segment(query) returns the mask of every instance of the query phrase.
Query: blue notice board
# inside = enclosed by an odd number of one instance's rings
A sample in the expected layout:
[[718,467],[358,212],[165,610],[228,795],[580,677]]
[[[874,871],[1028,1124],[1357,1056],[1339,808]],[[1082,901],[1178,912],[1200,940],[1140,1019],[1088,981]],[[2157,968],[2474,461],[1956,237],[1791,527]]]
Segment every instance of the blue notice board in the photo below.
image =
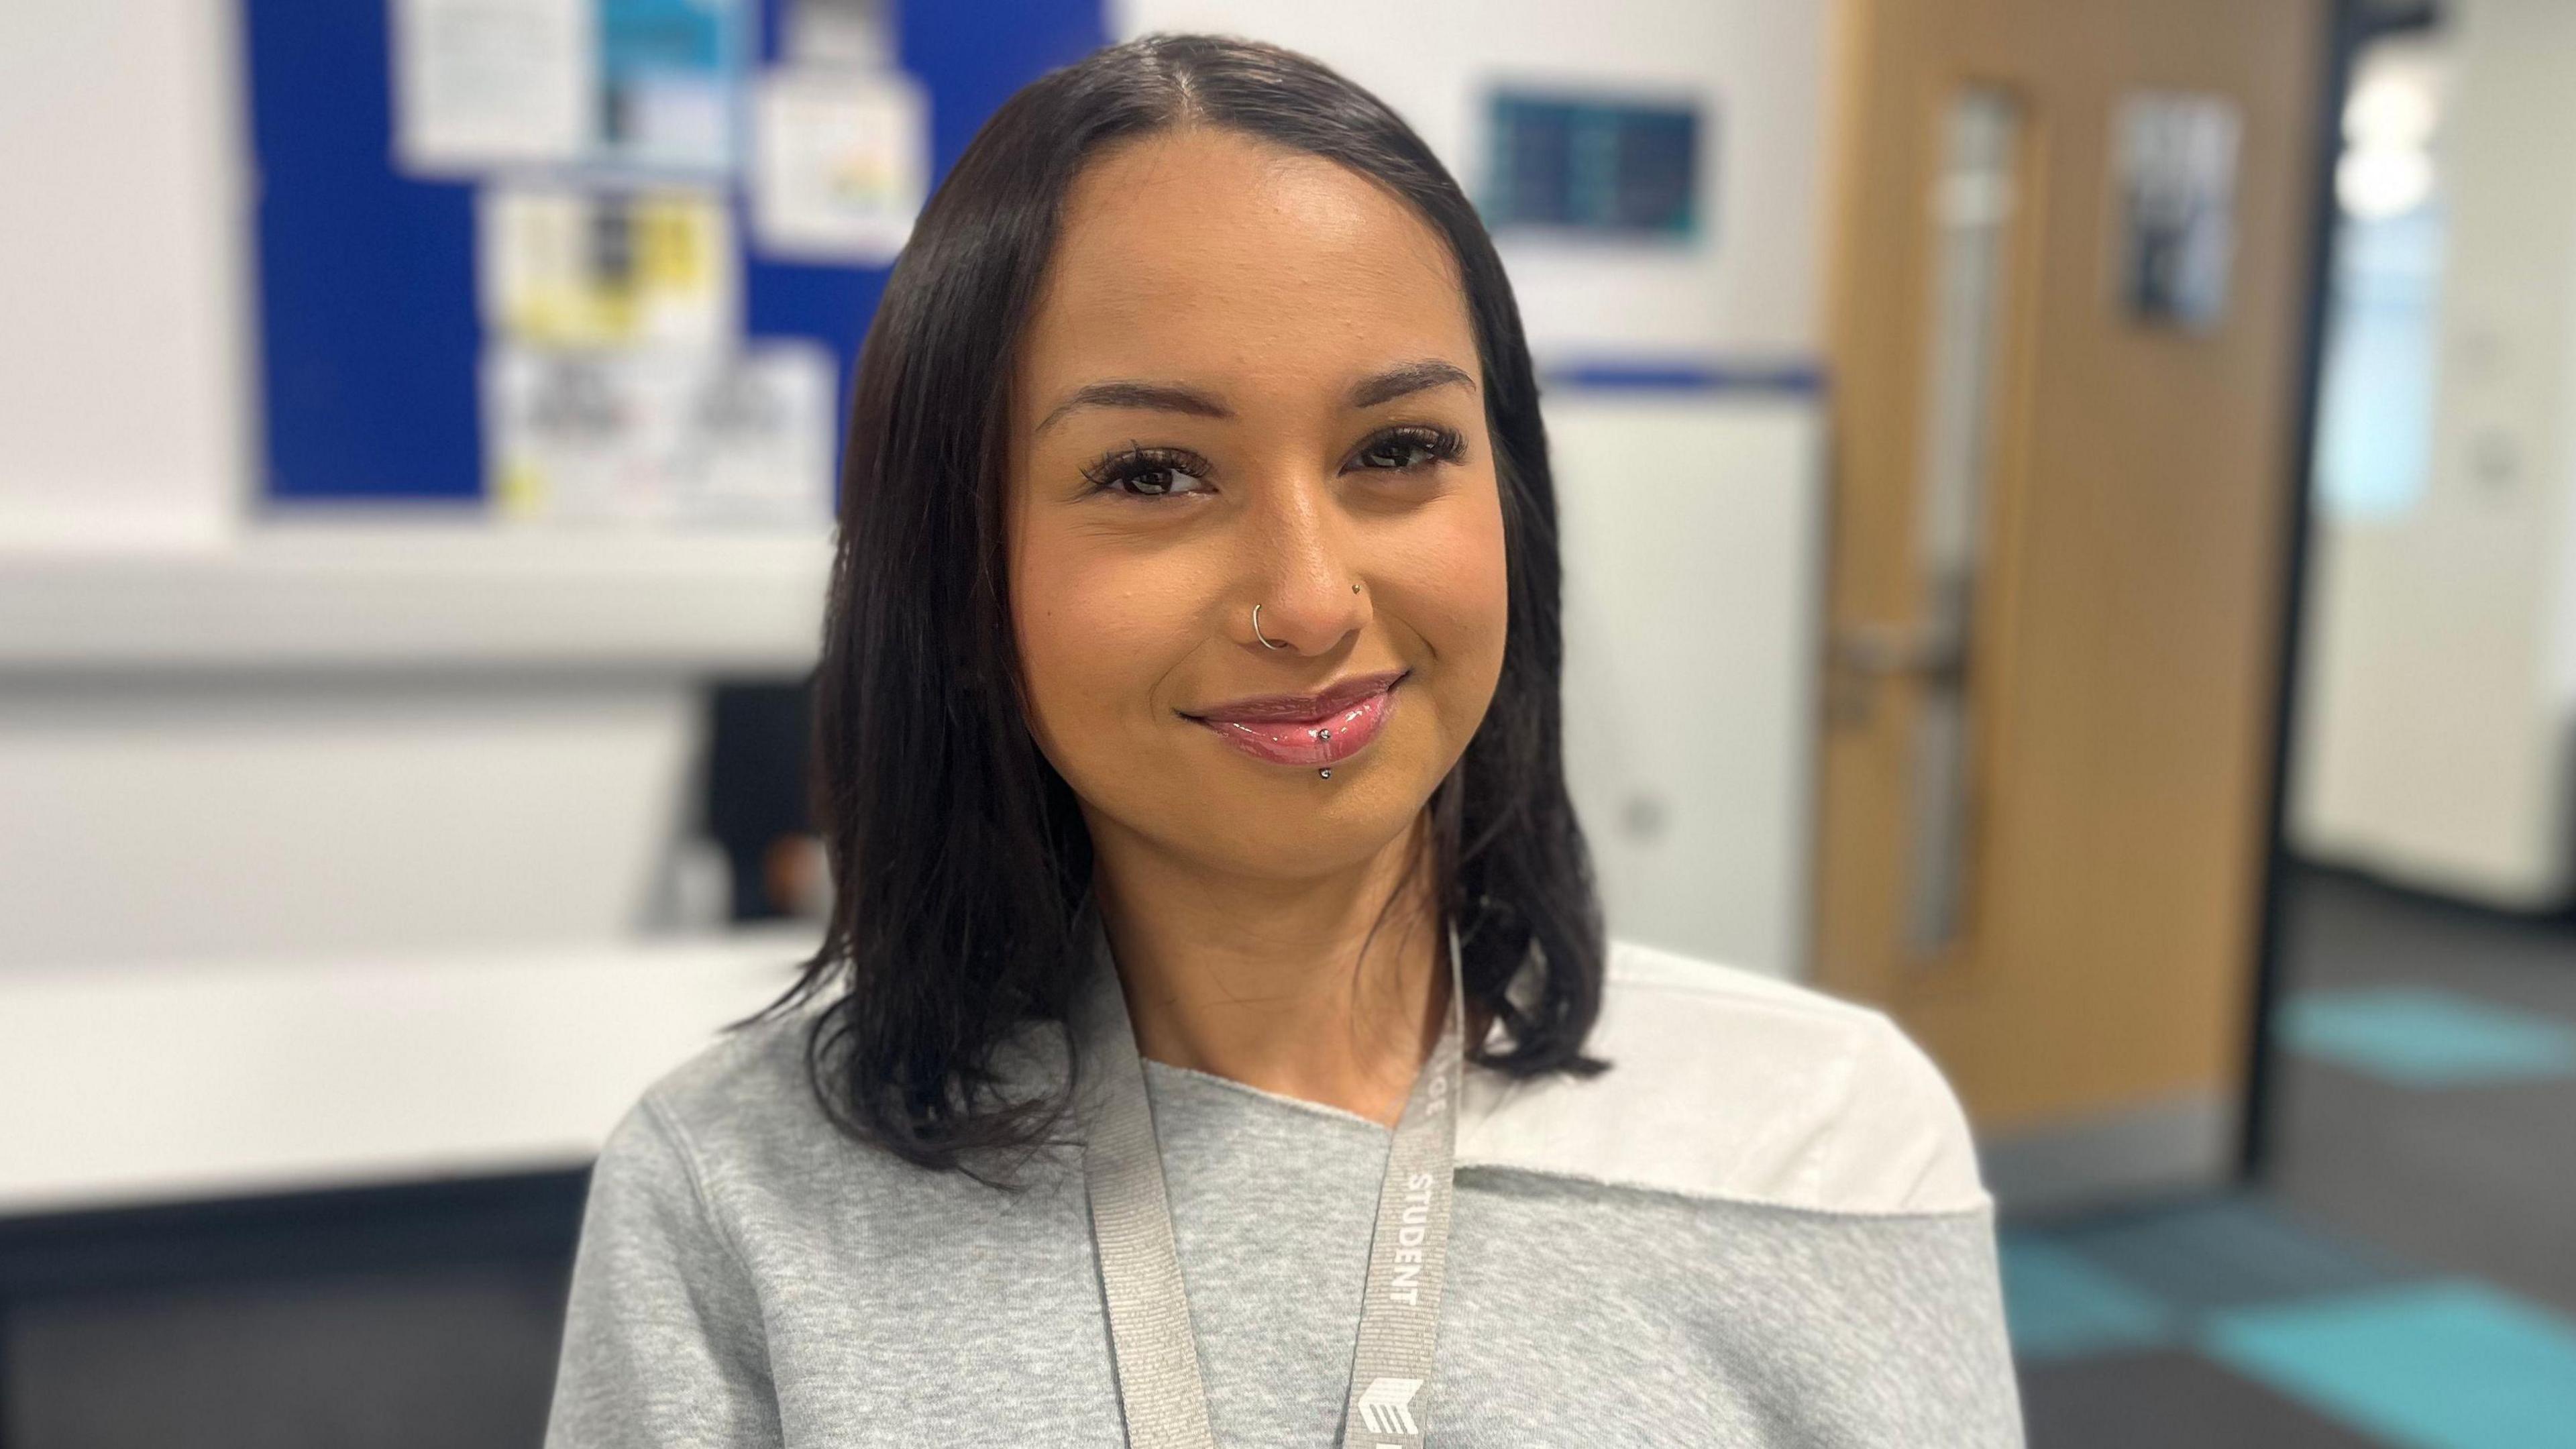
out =
[[[244,0],[254,158],[266,497],[273,501],[475,499],[485,492],[478,373],[484,338],[476,301],[474,184],[401,175],[394,169],[388,0]],[[983,120],[1022,84],[1105,43],[1101,0],[903,0],[897,22],[901,64],[929,90],[932,177],[944,176]],[[847,398],[857,344],[883,288],[884,269],[782,262],[759,255],[736,186],[732,200],[743,253],[742,322],[748,337],[802,337],[823,343],[838,361],[838,396]],[[757,0],[760,62],[779,56],[782,0]]]

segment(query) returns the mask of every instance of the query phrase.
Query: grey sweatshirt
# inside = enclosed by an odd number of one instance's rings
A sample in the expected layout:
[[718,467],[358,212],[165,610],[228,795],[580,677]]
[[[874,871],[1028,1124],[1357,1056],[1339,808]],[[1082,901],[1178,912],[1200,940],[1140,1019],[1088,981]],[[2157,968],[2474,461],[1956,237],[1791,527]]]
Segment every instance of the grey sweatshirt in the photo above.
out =
[[[1931,1063],[1881,1015],[1775,981],[1622,943],[1614,946],[1604,1014],[1590,1047],[1614,1065],[1598,1078],[1513,1085],[1471,1066],[1460,1120],[1453,1232],[1434,1378],[1419,1401],[1433,1444],[1461,1446],[2019,1446],[2022,1435],[1997,1286],[1992,1217],[1957,1104]],[[802,1079],[800,1017],[728,1036],[653,1086],[612,1134],[591,1183],[548,1439],[550,1449],[631,1446],[1123,1445],[1113,1364],[1077,1152],[1041,1157],[1019,1196],[913,1167],[834,1135]],[[1214,1429],[1220,1445],[1318,1449],[1337,1443],[1388,1129],[1356,1115],[1149,1060],[1146,1075]],[[1029,1071],[1061,1070],[1061,1055],[1035,1048]]]

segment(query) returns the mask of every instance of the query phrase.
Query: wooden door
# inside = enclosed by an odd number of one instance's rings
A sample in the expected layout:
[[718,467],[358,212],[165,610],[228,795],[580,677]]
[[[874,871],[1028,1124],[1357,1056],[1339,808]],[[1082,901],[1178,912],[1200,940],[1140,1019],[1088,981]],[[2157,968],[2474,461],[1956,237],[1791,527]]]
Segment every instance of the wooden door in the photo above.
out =
[[[1847,0],[1841,12],[1831,347],[1834,473],[1815,957],[1821,985],[1889,1007],[1941,1062],[1970,1105],[2006,1201],[2217,1173],[2231,1159],[2252,995],[2300,360],[2328,14],[2325,0]],[[2177,174],[2189,209],[2233,198],[2213,311],[2207,224],[2173,224]]]

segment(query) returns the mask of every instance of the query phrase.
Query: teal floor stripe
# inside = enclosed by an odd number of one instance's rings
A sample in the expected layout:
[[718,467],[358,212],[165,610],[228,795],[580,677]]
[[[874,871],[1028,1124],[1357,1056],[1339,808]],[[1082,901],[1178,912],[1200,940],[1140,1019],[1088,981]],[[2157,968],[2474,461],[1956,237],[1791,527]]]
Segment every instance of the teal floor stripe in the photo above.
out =
[[2285,1306],[2240,1309],[2215,1315],[2206,1324],[2203,1349],[2231,1369],[2403,1449],[2532,1449],[2576,1445],[2576,1325],[2481,1283],[2452,1280],[2381,1289]]
[[2276,1028],[2282,1046],[2402,1085],[2435,1088],[2576,1076],[2576,1026],[2541,1014],[2506,1007],[2436,988],[2373,987],[2302,992],[2283,1004]]
[[2176,1319],[2170,1308],[2068,1250],[2050,1242],[2006,1237],[2001,1252],[2007,1323],[2015,1354],[2028,1361],[2046,1361],[2159,1346],[2176,1340]]
[[2217,1201],[2105,1218],[2053,1234],[2054,1241],[2147,1294],[2186,1313],[2350,1292],[2422,1275],[2405,1271],[2372,1251],[2293,1222],[2267,1206],[2242,1199]]

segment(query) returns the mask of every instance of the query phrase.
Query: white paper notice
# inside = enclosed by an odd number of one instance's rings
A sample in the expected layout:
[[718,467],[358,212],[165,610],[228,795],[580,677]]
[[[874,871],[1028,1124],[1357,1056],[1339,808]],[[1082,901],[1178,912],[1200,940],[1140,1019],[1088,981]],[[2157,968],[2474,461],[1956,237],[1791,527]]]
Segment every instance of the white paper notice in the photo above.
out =
[[783,58],[790,63],[872,69],[895,66],[898,52],[891,9],[896,0],[787,0],[781,24]]
[[2243,123],[2236,103],[2226,96],[2148,92],[2125,95],[2118,110],[2115,162],[2122,212],[2115,281],[2118,293],[2133,318],[2145,322],[2203,330],[2217,326],[2225,312],[2232,258],[2236,182]]
[[500,513],[513,519],[568,523],[820,528],[831,522],[834,445],[834,368],[828,352],[811,342],[759,343],[744,351],[555,352],[501,347],[487,356],[484,379],[490,493]]
[[927,193],[929,172],[928,101],[920,86],[899,72],[816,67],[774,71],[760,83],[756,104],[754,170],[750,197],[753,230],[760,250],[785,257],[837,263],[887,264],[902,250]]
[[701,376],[690,399],[694,410],[674,472],[679,515],[693,524],[744,526],[826,524],[831,520],[836,433],[835,370],[829,352],[809,342],[765,340]]
[[592,144],[598,79],[595,0],[393,0],[391,27],[395,161],[402,170],[427,175],[464,175],[492,167],[578,160]]
[[599,163],[656,170],[733,172],[737,163],[742,74],[752,8],[741,0],[598,0],[601,79]]

